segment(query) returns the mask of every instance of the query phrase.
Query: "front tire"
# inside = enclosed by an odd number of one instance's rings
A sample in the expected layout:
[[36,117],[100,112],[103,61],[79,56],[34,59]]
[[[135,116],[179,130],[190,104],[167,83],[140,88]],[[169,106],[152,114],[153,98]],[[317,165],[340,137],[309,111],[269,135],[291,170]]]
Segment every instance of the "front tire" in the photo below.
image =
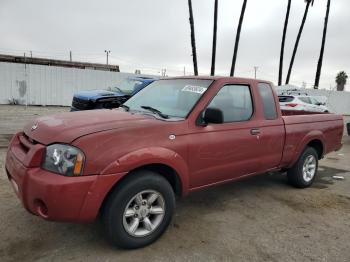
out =
[[150,171],[142,170],[133,173],[118,185],[109,197],[104,207],[102,216],[105,229],[108,238],[114,245],[122,248],[131,249],[143,247],[152,243],[158,239],[165,231],[170,223],[172,218],[175,206],[175,197],[173,189],[167,180],[158,174]]
[[318,164],[318,155],[315,149],[311,147],[307,147],[292,168],[287,171],[287,175],[289,183],[295,187],[300,188],[305,188],[311,186],[317,174]]

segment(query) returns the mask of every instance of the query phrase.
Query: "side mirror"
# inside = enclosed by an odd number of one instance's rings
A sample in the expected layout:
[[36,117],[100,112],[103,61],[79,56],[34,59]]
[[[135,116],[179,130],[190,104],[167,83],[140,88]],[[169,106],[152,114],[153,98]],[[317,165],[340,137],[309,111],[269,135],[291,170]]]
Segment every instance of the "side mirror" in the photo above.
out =
[[215,108],[207,108],[204,112],[203,120],[205,124],[213,123],[214,124],[220,124],[224,122],[223,112],[219,109]]

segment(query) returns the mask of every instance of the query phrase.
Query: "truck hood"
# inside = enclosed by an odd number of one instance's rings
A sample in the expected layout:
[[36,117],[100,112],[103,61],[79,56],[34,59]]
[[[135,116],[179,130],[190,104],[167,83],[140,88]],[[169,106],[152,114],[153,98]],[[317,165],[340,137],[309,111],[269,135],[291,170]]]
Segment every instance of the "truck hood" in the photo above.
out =
[[41,117],[27,124],[24,129],[24,132],[27,136],[40,143],[46,145],[54,143],[70,143],[76,139],[83,136],[94,133],[114,129],[126,128],[128,127],[138,125],[142,122],[149,122],[155,124],[163,122],[155,119],[151,116],[136,114],[125,112],[120,109],[109,110],[104,110],[80,111],[72,113],[70,112],[49,116]]
[[75,94],[74,93],[74,97],[85,100],[92,100],[94,101],[100,98],[107,97],[116,97],[125,96],[125,94],[121,92],[115,92],[104,90],[91,90],[87,91],[82,91]]

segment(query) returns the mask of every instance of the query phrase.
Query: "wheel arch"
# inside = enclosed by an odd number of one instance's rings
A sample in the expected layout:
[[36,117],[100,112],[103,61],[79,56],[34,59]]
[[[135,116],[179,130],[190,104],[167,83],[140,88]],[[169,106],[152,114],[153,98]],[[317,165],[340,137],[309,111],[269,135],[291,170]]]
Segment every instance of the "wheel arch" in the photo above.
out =
[[313,148],[317,151],[319,160],[322,159],[326,150],[324,141],[325,141],[323,133],[319,131],[313,131],[304,136],[304,137],[300,142],[297,147],[293,155],[292,161],[288,167],[292,167],[298,160],[301,155],[308,146]]
[[324,146],[321,140],[319,139],[314,139],[310,141],[307,145],[309,147],[311,147],[315,149],[318,155],[318,159],[321,160],[324,154]]
[[152,171],[164,177],[171,185],[176,195],[180,197],[185,196],[189,193],[189,183],[188,168],[184,159],[178,154],[170,149],[159,147],[153,147],[151,148],[146,148],[135,151],[121,157],[111,163],[102,171],[101,175],[125,173],[108,191],[103,200],[100,207],[100,212],[103,208],[104,204],[113,191],[117,189],[121,182],[135,175],[139,175],[139,172],[134,171],[147,170]]
[[105,196],[100,206],[99,210],[99,214],[104,211],[105,205],[109,198],[115,190],[117,190],[124,180],[130,179],[134,176],[138,176],[140,175],[138,171],[146,170],[154,172],[165,178],[171,186],[176,196],[181,197],[185,194],[183,186],[183,182],[181,178],[175,169],[168,165],[161,163],[151,163],[153,164],[148,164],[136,167],[131,170],[113,185]]

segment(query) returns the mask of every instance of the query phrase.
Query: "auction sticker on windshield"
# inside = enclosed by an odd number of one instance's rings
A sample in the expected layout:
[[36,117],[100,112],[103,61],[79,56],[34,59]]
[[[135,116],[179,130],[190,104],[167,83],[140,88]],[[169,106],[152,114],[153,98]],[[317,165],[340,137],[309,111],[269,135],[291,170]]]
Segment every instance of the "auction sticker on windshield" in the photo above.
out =
[[207,88],[199,86],[198,86],[187,85],[181,90],[185,92],[190,92],[194,93],[203,94],[207,89]]

